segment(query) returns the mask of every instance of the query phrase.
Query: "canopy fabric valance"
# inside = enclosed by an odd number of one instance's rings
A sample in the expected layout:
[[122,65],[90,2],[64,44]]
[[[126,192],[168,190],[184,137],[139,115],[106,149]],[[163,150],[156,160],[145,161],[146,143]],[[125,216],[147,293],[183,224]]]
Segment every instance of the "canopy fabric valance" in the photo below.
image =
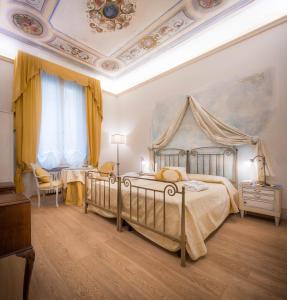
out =
[[[249,144],[250,145],[256,145],[256,154],[265,156],[266,163],[266,170],[269,175],[272,176],[274,175],[272,168],[269,154],[261,140],[257,137],[250,136],[242,132],[237,129],[226,124],[221,121],[213,116],[207,111],[192,97],[188,96],[182,108],[177,116],[167,129],[163,133],[152,145],[152,148],[157,149],[165,148],[172,139],[179,128],[187,110],[190,106],[193,115],[199,127],[210,139],[212,141],[216,143],[228,146],[236,146]],[[258,168],[258,177],[261,178],[263,174],[260,173],[264,171],[260,168]]]
[[23,171],[30,168],[30,164],[36,162],[38,149],[41,114],[41,77],[40,75],[42,71],[59,77],[64,80],[73,81],[85,88],[88,144],[88,163],[97,167],[100,153],[101,126],[103,115],[101,84],[98,80],[70,70],[58,65],[28,54],[19,51],[14,63],[13,102],[13,109],[15,116],[14,121],[14,125],[16,132],[16,159],[17,163],[15,180],[17,192],[23,191],[22,178]]

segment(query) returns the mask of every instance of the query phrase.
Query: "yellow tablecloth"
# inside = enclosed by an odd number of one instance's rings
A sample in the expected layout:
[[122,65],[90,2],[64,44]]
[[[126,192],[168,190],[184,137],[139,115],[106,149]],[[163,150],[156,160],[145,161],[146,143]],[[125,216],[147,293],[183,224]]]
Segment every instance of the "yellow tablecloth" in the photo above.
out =
[[78,182],[71,182],[67,183],[67,187],[66,191],[65,202],[66,205],[73,205],[82,206],[83,204],[85,193],[85,186],[82,182],[76,181]]
[[93,169],[91,168],[78,168],[80,169],[66,168],[68,169],[63,169],[61,173],[61,177],[66,192],[65,195],[65,199],[64,201],[66,205],[73,205],[82,206],[83,204],[85,192],[85,174],[87,171]]

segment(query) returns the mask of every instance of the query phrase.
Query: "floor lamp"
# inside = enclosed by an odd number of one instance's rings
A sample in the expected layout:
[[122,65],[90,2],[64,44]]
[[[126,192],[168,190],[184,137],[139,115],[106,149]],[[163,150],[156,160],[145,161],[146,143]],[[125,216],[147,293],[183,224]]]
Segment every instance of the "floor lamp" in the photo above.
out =
[[120,174],[120,171],[119,166],[120,168],[119,155],[119,145],[122,144],[126,144],[126,136],[121,134],[113,134],[111,138],[111,142],[112,144],[116,144],[117,146],[117,176],[121,175]]

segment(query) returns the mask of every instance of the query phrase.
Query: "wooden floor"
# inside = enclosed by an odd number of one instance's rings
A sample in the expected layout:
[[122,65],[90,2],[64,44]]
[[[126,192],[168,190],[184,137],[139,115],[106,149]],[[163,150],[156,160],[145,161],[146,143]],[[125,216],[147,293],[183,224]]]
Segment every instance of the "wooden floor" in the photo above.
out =
[[[61,206],[57,209],[53,206],[47,205],[39,209],[32,208],[32,240],[36,253],[35,266],[30,289],[30,300],[79,299],[212,299],[287,299],[287,223],[281,224],[280,228],[275,227],[272,221],[249,216],[244,219],[234,216],[229,217],[221,228],[207,240],[208,255],[196,262],[188,261],[186,269],[180,266],[178,257],[154,245],[133,232],[118,233],[113,222],[91,213],[84,215],[80,208]],[[24,262],[21,258],[11,257],[0,260],[0,299],[21,299],[21,290]]]

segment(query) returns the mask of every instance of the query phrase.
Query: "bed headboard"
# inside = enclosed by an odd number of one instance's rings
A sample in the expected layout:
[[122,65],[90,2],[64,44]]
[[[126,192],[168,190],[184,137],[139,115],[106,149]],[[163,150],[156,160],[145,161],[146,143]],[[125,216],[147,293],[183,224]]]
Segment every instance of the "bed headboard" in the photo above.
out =
[[187,167],[187,151],[182,149],[172,148],[164,148],[162,149],[153,149],[154,155],[154,170],[156,171],[166,166],[181,167]]
[[203,174],[221,176],[228,178],[231,182],[237,186],[237,149],[234,147],[217,147],[211,146],[213,147],[203,147],[191,149],[190,151],[187,151],[187,172],[195,174]]
[[237,187],[237,151],[236,147],[212,146],[210,147],[201,147],[188,150],[173,148],[153,149],[154,155],[154,170],[156,171],[166,166],[182,167],[186,168],[187,173],[213,175],[222,176],[228,178]]

